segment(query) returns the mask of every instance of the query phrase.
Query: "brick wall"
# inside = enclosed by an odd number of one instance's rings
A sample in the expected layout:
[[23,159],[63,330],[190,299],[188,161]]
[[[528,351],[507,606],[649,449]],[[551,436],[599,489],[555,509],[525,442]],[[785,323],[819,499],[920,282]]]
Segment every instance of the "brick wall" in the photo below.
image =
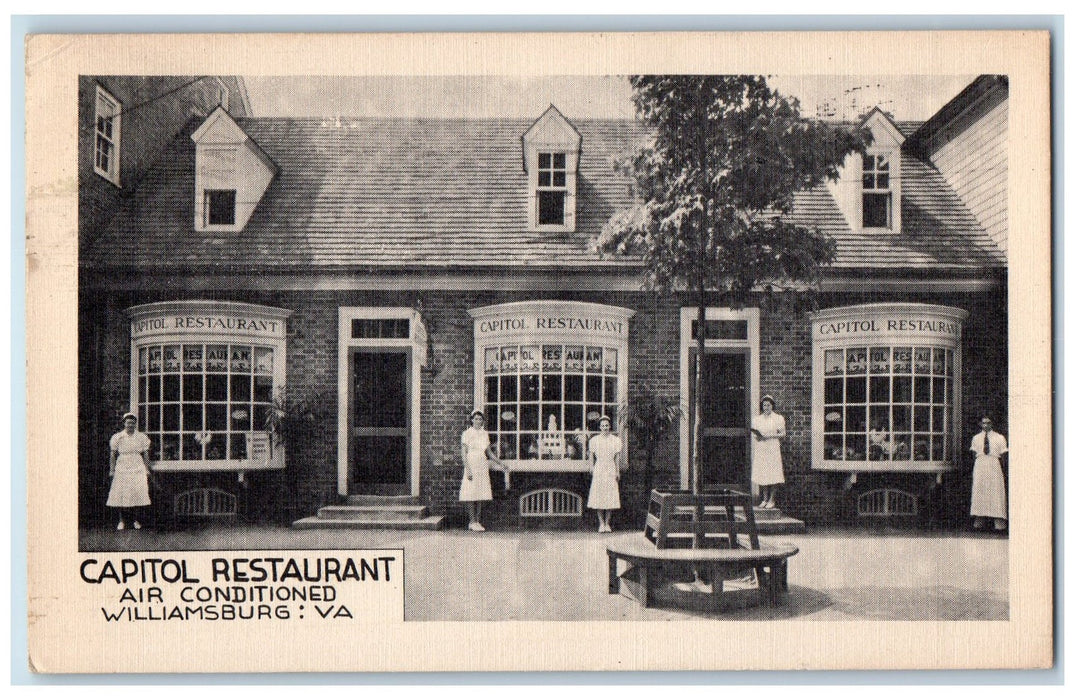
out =
[[[458,440],[472,406],[474,388],[473,323],[466,309],[535,298],[587,301],[636,309],[629,331],[628,401],[646,389],[679,398],[679,307],[682,300],[658,299],[649,293],[586,293],[532,294],[508,292],[380,292],[368,291],[280,293],[229,291],[199,292],[196,298],[238,301],[282,307],[294,311],[288,323],[287,366],[288,390],[293,399],[318,397],[324,419],[309,439],[291,450],[284,482],[290,493],[282,519],[312,515],[320,505],[337,501],[337,417],[338,308],[342,306],[399,306],[420,309],[432,343],[428,367],[421,372],[421,494],[433,510],[461,523],[464,511],[457,499],[462,467]],[[773,394],[787,423],[788,433],[782,448],[787,482],[778,500],[789,514],[811,523],[835,522],[847,516],[851,495],[843,490],[844,475],[811,470],[811,355],[809,318],[784,304],[765,305],[759,297],[757,304],[762,308],[760,334],[760,392]],[[84,523],[101,517],[107,480],[107,441],[128,404],[130,364],[129,325],[123,310],[139,303],[193,298],[190,293],[167,292],[153,295],[115,294],[95,306],[96,346],[87,346],[82,365],[99,367],[100,385],[81,390],[80,471]],[[1003,432],[1007,425],[1006,293],[1003,289],[989,295],[903,295],[897,300],[952,305],[972,312],[964,328],[963,430],[957,441],[962,450],[975,431],[973,417],[988,410]],[[531,489],[555,485],[587,494],[587,475],[515,474],[511,491],[504,494],[499,472],[493,472],[495,501],[487,508],[488,525],[518,524],[518,497]],[[621,482],[622,512],[615,517],[622,525],[641,526],[646,500],[643,453],[631,442],[630,465]],[[678,429],[676,425],[657,452],[653,487],[679,487]],[[969,461],[943,485],[943,519],[956,520],[965,507],[969,485]],[[821,297],[820,308],[895,300],[892,296],[844,294]],[[594,518],[587,511],[585,526]],[[94,376],[88,369],[79,378]]]

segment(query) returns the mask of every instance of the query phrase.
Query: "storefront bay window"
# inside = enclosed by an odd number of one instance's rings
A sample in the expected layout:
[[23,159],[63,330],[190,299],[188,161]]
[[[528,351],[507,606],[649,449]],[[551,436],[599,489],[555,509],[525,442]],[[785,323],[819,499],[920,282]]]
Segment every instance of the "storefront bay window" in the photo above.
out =
[[576,302],[520,302],[471,310],[475,325],[476,388],[474,404],[484,410],[491,439],[500,455],[516,469],[535,471],[586,471],[588,439],[599,431],[599,417],[609,415],[617,432],[619,411],[626,392],[628,321],[633,312],[623,308]]
[[813,464],[816,469],[852,471],[943,471],[953,468],[960,417],[960,343],[962,322],[968,314],[960,309],[918,304],[872,304],[824,310],[813,315]]
[[285,325],[289,311],[247,304],[197,301],[156,303],[130,308],[132,345],[132,380],[131,403],[139,419],[140,429],[150,437],[154,468],[176,471],[250,470],[283,467],[283,455],[266,431],[267,416],[284,385]]

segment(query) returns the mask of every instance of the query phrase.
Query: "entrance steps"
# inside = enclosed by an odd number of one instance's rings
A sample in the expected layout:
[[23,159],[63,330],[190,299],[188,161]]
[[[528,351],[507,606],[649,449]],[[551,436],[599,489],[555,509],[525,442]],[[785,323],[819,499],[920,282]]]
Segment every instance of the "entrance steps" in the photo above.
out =
[[428,514],[428,508],[415,496],[402,496],[357,495],[348,497],[345,503],[334,505],[327,505],[320,508],[316,516],[300,519],[291,526],[296,529],[407,530],[438,530],[443,528],[444,516]]
[[801,533],[805,532],[805,525],[803,521],[786,515],[778,508],[762,508],[755,506],[753,510],[757,532],[761,534],[772,534]]

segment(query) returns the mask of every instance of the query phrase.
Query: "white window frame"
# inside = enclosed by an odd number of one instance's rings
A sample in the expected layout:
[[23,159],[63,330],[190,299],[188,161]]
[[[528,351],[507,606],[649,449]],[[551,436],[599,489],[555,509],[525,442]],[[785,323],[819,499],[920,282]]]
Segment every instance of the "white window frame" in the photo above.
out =
[[[894,194],[893,179],[895,175],[893,153],[885,151],[872,153],[868,153],[863,157],[862,176],[862,229],[868,229],[890,231],[894,229]],[[886,224],[882,226],[868,226],[865,221],[866,213],[866,198],[870,195],[874,196],[881,195],[885,197],[887,211]],[[879,176],[884,176],[888,178],[888,187],[879,187],[877,184]],[[873,178],[873,187],[867,187],[865,181],[868,176]],[[867,159],[873,159],[873,168],[867,169]],[[884,160],[886,170],[880,169],[882,159]]]
[[[348,486],[350,428],[349,358],[351,350],[355,348],[408,349],[412,351],[410,366],[410,478],[411,496],[420,496],[421,436],[421,370],[427,363],[427,337],[425,327],[419,312],[409,307],[338,307],[338,412],[337,491],[340,496],[349,495]],[[405,319],[410,321],[409,338],[352,338],[352,321],[360,319]]]
[[[95,106],[93,131],[94,137],[93,143],[94,155],[94,172],[118,187],[120,186],[120,144],[122,103],[100,86],[96,85]],[[102,169],[99,165],[98,139],[104,139],[111,147],[109,167]],[[103,115],[102,104],[108,105],[111,109],[111,113],[106,116],[111,122],[111,134],[107,135],[98,129],[98,123]]]
[[[534,202],[534,220],[538,229],[564,229],[567,224],[569,191],[568,182],[569,172],[567,164],[569,155],[567,151],[545,150],[538,150],[537,155],[537,183]],[[541,223],[541,196],[542,192],[560,192],[563,196],[563,202],[561,210],[561,220],[556,222]],[[541,168],[541,162],[542,156],[549,156],[550,168]],[[564,184],[560,186],[554,184],[555,176],[558,172],[563,176]],[[549,175],[549,185],[540,185],[542,176],[545,172]],[[557,156],[563,157],[563,168],[557,168],[554,163]]]
[[[747,321],[747,339],[705,339],[705,350],[724,348],[749,349],[750,395],[751,415],[760,402],[760,309],[756,307],[737,309],[715,307],[706,309],[706,321]],[[698,344],[692,333],[692,323],[698,319],[698,307],[682,307],[680,322],[680,394],[683,406],[680,413],[679,436],[680,489],[689,489],[690,424],[691,412],[686,403],[690,395],[691,371],[690,353]]]
[[[286,332],[275,338],[246,334],[239,332],[224,334],[206,334],[192,329],[167,331],[150,336],[131,339],[130,386],[130,405],[132,413],[140,414],[139,379],[140,375],[139,352],[144,347],[191,344],[266,347],[273,349],[273,402],[286,387]],[[164,315],[200,317],[216,313],[240,315],[245,313],[254,314],[285,323],[290,311],[238,302],[179,301],[144,305],[130,310],[136,312],[152,308]],[[272,458],[268,463],[260,463],[249,459],[193,460],[161,460],[154,463],[154,469],[172,472],[189,472],[250,471],[282,468],[286,466],[284,451],[275,447],[271,450]],[[206,375],[204,354],[202,375]],[[252,424],[252,432],[260,431]],[[178,404],[182,406],[182,392]]]
[[[234,229],[237,223],[238,211],[238,191],[234,188],[218,188],[215,187],[203,189],[202,194],[203,197],[202,206],[203,230],[223,230]],[[227,223],[210,222],[211,211],[210,200],[210,195],[217,192],[232,192],[234,199],[232,206],[232,221]]]
[[[905,331],[887,331],[883,323],[878,323],[878,331],[868,336],[819,338],[812,329],[820,321],[868,321],[872,318],[883,320],[909,318],[924,314],[962,325],[967,316],[967,311],[934,305],[896,302],[837,307],[816,312],[812,316],[811,441],[811,461],[813,470],[860,473],[872,472],[937,473],[957,470],[961,467],[963,448],[957,443],[962,432],[962,369],[961,336],[955,339],[937,334],[926,333],[912,334]],[[946,407],[951,421],[947,431],[950,459],[913,460],[913,445],[910,459],[841,460],[827,459],[825,455],[825,382],[830,377],[826,374],[825,351],[858,348],[890,348],[889,363],[893,347],[926,348],[951,352],[952,360],[951,372],[946,378],[950,383],[951,406]],[[890,392],[887,405],[917,405],[912,402],[895,402]],[[892,426],[889,422],[887,440],[894,440]],[[889,376],[897,376],[890,364]],[[868,363],[873,359],[867,354]]]

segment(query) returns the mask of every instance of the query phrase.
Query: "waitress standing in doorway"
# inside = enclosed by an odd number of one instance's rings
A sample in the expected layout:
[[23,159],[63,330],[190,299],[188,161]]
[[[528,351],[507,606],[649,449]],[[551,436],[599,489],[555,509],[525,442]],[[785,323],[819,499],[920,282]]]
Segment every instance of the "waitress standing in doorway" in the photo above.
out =
[[771,395],[765,395],[760,402],[761,413],[752,419],[751,432],[754,439],[752,470],[752,481],[758,484],[762,499],[759,508],[775,508],[774,486],[785,482],[782,465],[780,441],[786,434],[785,417],[775,412],[775,402]]

